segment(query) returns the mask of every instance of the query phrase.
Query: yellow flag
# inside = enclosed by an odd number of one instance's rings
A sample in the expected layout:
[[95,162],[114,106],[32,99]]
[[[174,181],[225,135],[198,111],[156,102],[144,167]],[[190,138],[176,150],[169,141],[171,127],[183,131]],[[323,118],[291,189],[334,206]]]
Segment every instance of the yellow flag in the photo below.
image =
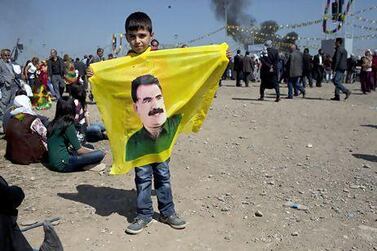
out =
[[[220,79],[225,70],[228,63],[226,52],[229,45],[225,44],[154,51],[149,50],[139,55],[132,55],[111,60],[97,63],[91,65],[94,75],[90,80],[94,97],[102,117],[110,141],[110,145],[113,156],[113,162],[111,174],[119,174],[126,173],[134,167],[165,161],[170,157],[173,146],[180,132],[198,132],[206,116],[214,97]],[[153,102],[156,97],[157,103],[161,101],[159,95],[136,101],[132,100],[132,81],[144,75],[152,76],[159,82],[167,117],[166,121],[161,127],[161,131],[157,139],[148,137],[150,131],[144,122],[142,123],[140,116],[135,109],[135,105],[143,106]],[[151,112],[146,115],[157,116],[153,113]],[[142,82],[150,78],[141,78]]]

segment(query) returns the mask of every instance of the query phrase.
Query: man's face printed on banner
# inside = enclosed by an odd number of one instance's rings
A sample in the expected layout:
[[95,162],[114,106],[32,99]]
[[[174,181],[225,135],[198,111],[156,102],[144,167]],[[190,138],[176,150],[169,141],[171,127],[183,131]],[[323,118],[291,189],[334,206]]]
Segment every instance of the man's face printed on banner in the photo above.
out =
[[165,106],[164,101],[161,90],[158,85],[154,84],[149,85],[140,85],[137,89],[137,100],[134,107],[143,125],[148,131],[159,128],[164,124],[167,118]]

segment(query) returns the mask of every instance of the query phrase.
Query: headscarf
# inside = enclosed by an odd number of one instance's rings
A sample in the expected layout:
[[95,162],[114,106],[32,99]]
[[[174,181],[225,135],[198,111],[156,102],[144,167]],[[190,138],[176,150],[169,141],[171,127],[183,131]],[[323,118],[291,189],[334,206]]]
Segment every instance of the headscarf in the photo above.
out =
[[32,109],[32,107],[30,99],[25,95],[18,95],[20,96],[16,96],[14,100],[14,106],[17,108],[12,111],[11,110],[11,115],[14,116],[19,114],[22,113],[33,115],[37,115],[36,114]]

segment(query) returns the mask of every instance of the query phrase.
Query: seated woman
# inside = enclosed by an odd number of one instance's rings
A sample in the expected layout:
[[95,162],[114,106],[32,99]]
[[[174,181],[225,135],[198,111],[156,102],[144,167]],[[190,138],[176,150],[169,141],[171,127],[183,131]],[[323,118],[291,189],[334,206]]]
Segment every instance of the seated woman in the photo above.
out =
[[46,128],[33,110],[29,97],[25,95],[19,95],[15,97],[14,102],[13,110],[10,110],[10,117],[6,124],[5,133],[5,138],[7,142],[5,157],[13,163],[27,165],[31,163],[37,163],[42,161],[47,151],[47,140],[46,136],[47,132]]
[[102,140],[107,139],[106,131],[102,123],[94,123],[90,124],[89,119],[89,113],[87,109],[86,96],[86,91],[83,85],[73,84],[71,87],[71,95],[74,100],[76,113],[75,118],[75,127],[79,133],[79,137],[82,142],[88,141],[89,142],[96,142]]
[[[91,169],[96,167],[95,171],[101,171],[94,165],[101,162],[105,155],[103,151],[89,149],[82,146],[81,145],[77,137],[77,132],[74,125],[75,109],[74,99],[68,97],[60,98],[57,103],[55,116],[53,121],[49,124],[47,133],[48,141],[48,155],[49,163],[52,169],[59,172],[71,172]],[[103,164],[101,168],[105,167]]]

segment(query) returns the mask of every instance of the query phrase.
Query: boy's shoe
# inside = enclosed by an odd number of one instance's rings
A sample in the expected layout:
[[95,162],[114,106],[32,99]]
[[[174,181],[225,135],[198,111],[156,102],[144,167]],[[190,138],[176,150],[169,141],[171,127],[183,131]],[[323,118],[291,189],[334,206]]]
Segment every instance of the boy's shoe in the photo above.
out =
[[140,218],[136,218],[133,223],[128,226],[126,230],[126,233],[131,234],[137,234],[143,231],[144,228],[147,227],[148,224],[152,222],[152,219],[150,220]]
[[161,216],[160,218],[160,222],[170,225],[172,228],[177,229],[184,229],[186,227],[186,223],[183,219],[179,218],[175,213],[169,216],[170,217],[165,217]]

